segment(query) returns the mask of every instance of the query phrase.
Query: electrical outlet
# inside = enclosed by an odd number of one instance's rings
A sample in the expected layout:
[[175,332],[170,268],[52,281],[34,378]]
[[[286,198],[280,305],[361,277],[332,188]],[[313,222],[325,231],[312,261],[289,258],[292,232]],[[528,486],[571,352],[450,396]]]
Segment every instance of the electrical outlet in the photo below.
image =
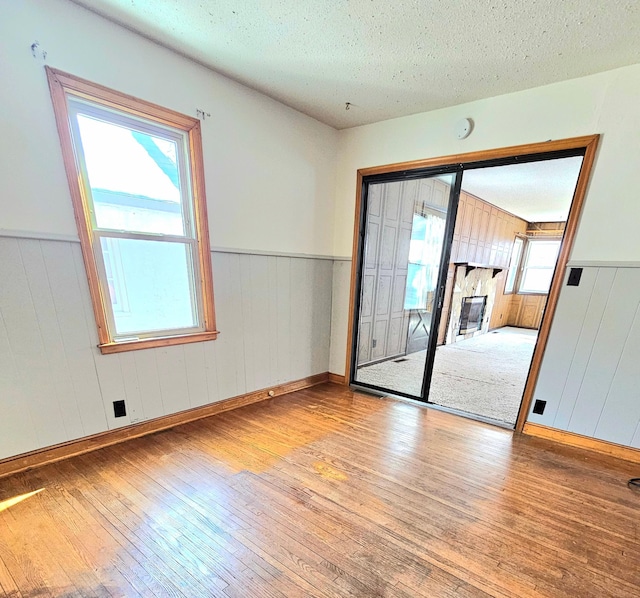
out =
[[534,404],[533,411],[534,414],[542,415],[544,412],[547,402],[542,400],[536,400]]
[[567,286],[579,286],[580,281],[583,269],[581,268],[571,268],[569,274],[567,282]]
[[374,338],[372,341],[372,348],[376,348],[377,342],[376,338],[375,340]]
[[126,416],[126,410],[125,401],[123,400],[118,400],[120,401],[115,401],[113,402],[114,412],[114,416],[115,418],[124,417]]

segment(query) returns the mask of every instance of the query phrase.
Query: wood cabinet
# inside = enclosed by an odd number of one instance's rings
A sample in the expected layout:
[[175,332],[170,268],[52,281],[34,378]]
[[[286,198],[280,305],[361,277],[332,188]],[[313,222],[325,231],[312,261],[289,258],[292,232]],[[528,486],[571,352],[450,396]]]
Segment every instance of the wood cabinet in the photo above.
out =
[[452,245],[451,262],[469,262],[507,268],[509,262],[512,246],[516,233],[524,233],[527,229],[527,222],[468,193],[461,191]]
[[507,324],[511,326],[534,329],[539,329],[548,295],[541,295],[515,294],[510,296],[511,297],[509,313]]
[[528,222],[462,190],[460,197],[452,244],[452,249],[443,305],[443,310],[438,333],[438,344],[444,344],[451,308],[455,270],[454,262],[468,262],[504,268],[498,275],[496,297],[490,321],[490,329],[507,325],[511,295],[503,295],[504,283],[514,241],[517,234],[525,234]]

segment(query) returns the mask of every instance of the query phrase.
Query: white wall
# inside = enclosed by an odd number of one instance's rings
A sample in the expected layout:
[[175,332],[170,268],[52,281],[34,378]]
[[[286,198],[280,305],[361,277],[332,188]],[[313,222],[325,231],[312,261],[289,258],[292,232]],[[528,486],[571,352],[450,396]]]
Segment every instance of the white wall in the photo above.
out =
[[[0,3],[0,339],[0,459],[43,447],[328,371],[332,273],[332,260],[286,256],[331,254],[337,131],[164,49],[65,0],[12,0]],[[216,251],[212,253],[217,321],[220,337],[215,341],[101,356],[79,245],[42,58],[34,59],[29,48],[36,39],[47,53],[46,64],[193,116],[198,108],[212,114],[202,124],[204,158],[211,240],[213,247],[279,255],[249,255]],[[128,416],[114,419],[112,401],[125,399]]]
[[[449,108],[341,131],[337,168],[334,252],[336,256],[351,256],[357,168],[598,133],[602,136],[571,260],[593,266],[603,265],[638,266],[640,259],[640,236],[636,233],[640,214],[640,111],[640,64],[605,73]],[[564,369],[554,369],[554,358],[544,359],[537,392],[550,402],[548,415],[531,420],[626,444],[631,442],[634,433],[611,434],[616,425],[625,430],[636,425],[640,416],[631,408],[638,395],[628,393],[636,382],[626,360],[614,381],[609,368],[610,379],[592,396],[585,392],[578,401],[568,402],[562,393],[564,385],[572,383],[569,375],[575,342],[583,326],[594,328],[593,336],[580,338],[580,352],[599,356],[602,351],[617,351],[617,360],[623,359],[626,334],[620,332],[613,347],[596,339],[601,314],[589,312],[579,319],[567,302],[576,291],[563,286],[559,309],[552,328],[547,354],[568,357]],[[333,324],[330,362],[331,372],[344,374],[349,286],[344,263],[334,269]],[[458,141],[453,132],[455,121],[470,116],[475,122],[475,128],[469,139]],[[591,360],[591,374],[573,372],[574,379],[589,381],[602,370]],[[609,298],[607,314],[615,313],[615,306],[625,301],[621,295]],[[556,416],[556,409],[572,408],[572,418]],[[600,412],[606,415],[607,432],[597,421]],[[569,326],[575,338],[560,332]],[[580,293],[590,296],[590,289],[580,286]],[[613,286],[612,293],[618,293],[618,286]],[[632,272],[628,267],[620,272]]]
[[202,124],[206,187],[208,198],[211,241],[214,247],[324,255],[331,255],[335,157],[338,132],[325,125],[177,55],[66,0],[11,0],[0,4],[0,120],[2,131],[0,138],[0,229],[77,236],[43,63],[32,56],[30,46],[36,39],[47,53],[46,64],[195,117],[197,108],[212,114]]
[[[341,131],[338,158],[334,253],[338,256],[350,256],[352,237],[356,174],[358,168],[488,149],[598,133],[602,134],[600,148],[573,253],[575,259],[615,261],[640,259],[640,239],[635,233],[636,223],[640,218],[640,169],[631,166],[640,163],[640,111],[636,108],[640,97],[640,64],[600,74],[454,107]],[[462,117],[472,117],[476,126],[468,139],[460,141],[454,136],[453,126]]]

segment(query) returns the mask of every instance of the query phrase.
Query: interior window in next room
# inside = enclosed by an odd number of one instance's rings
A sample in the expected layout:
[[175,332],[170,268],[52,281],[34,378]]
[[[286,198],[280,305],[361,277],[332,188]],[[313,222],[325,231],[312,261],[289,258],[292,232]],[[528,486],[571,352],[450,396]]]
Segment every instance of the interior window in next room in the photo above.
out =
[[523,264],[521,281],[519,287],[519,293],[540,293],[545,294],[549,291],[561,243],[561,240],[546,240],[530,239],[527,244],[527,249]]

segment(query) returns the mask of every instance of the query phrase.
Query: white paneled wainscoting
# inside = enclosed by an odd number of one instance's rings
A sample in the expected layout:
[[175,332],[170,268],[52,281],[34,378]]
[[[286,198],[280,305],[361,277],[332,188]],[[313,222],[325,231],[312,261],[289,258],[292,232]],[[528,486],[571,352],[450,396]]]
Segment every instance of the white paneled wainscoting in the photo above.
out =
[[[0,237],[0,459],[181,411],[328,371],[331,318],[332,260],[312,258],[212,252],[217,323],[221,335],[214,341],[104,355],[97,350],[98,339],[79,242],[71,241]],[[126,400],[127,416],[114,419],[113,401]]]
[[[350,269],[350,260],[308,256],[265,255],[223,250],[212,251],[217,321],[221,336],[215,341],[104,355],[97,348],[98,338],[79,243],[72,240],[0,236],[0,459],[208,404],[329,371],[339,374],[344,372]],[[640,263],[612,264],[585,263],[579,287],[563,285],[532,403],[546,401],[543,415],[529,413],[529,423],[640,449]],[[113,401],[126,400],[127,416],[114,418]]]
[[547,401],[542,415],[530,413],[528,421],[584,436],[640,449],[640,267],[635,263],[628,265],[584,266],[579,286],[567,286],[568,268],[557,307],[532,404],[532,410],[536,400]]

